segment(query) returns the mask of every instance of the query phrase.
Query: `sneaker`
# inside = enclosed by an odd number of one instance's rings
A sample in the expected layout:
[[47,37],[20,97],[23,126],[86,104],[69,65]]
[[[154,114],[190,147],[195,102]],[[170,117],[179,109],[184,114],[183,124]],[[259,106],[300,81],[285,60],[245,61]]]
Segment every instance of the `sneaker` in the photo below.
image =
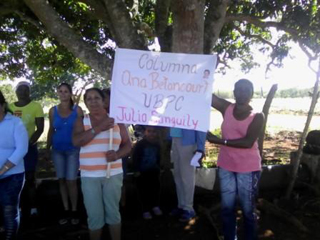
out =
[[183,222],[187,222],[191,220],[191,219],[195,217],[195,215],[196,215],[194,211],[183,210],[183,214],[180,216],[179,221]]
[[72,225],[76,225],[79,224],[80,221],[78,216],[78,212],[76,211],[72,211],[71,214],[71,223]]
[[70,217],[70,212],[65,210],[62,215],[62,216],[59,221],[58,221],[60,225],[64,225],[68,223],[69,215]]
[[143,214],[143,218],[146,220],[151,220],[152,218],[152,216],[150,212],[144,212]]
[[173,209],[170,213],[171,216],[180,217],[184,212],[184,210],[180,208],[177,208]]
[[164,214],[162,213],[161,209],[157,206],[152,209],[154,214],[157,216],[160,216]]

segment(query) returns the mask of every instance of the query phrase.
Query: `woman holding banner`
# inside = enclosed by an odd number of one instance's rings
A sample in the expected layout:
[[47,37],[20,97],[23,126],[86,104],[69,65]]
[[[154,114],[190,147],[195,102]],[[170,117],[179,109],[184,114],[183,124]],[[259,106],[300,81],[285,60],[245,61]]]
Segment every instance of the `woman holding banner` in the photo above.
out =
[[248,79],[241,79],[235,83],[234,94],[236,103],[233,104],[214,95],[212,99],[212,106],[222,113],[224,119],[221,128],[223,138],[219,138],[208,132],[207,138],[209,142],[221,145],[218,160],[221,196],[223,231],[225,240],[232,240],[236,239],[236,218],[235,211],[237,197],[239,201],[243,212],[245,235],[245,240],[257,239],[257,231],[255,211],[255,200],[258,189],[258,181],[260,176],[261,166],[261,159],[258,147],[257,139],[262,128],[264,120],[264,113],[254,113],[252,108],[249,104],[254,92],[253,85]]
[[84,101],[90,113],[86,114],[83,119],[78,118],[74,126],[73,139],[73,145],[81,147],[80,154],[81,187],[83,192],[84,202],[88,217],[88,226],[90,230],[90,240],[97,240],[101,238],[103,226],[108,223],[112,240],[121,240],[121,218],[119,210],[119,203],[121,195],[121,190],[123,174],[121,159],[130,153],[131,149],[131,142],[126,128],[118,125],[114,125],[114,119],[109,118],[104,106],[104,94],[100,89],[92,88],[86,91],[84,95]]

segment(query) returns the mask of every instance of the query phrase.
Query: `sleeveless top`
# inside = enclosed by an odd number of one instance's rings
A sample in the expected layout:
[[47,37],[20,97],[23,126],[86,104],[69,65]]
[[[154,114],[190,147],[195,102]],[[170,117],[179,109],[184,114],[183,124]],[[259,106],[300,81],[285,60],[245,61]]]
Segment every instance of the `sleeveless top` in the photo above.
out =
[[73,127],[76,120],[78,116],[77,111],[77,106],[74,106],[71,113],[68,117],[64,118],[59,115],[57,106],[54,107],[53,123],[54,131],[52,141],[52,146],[54,150],[63,151],[78,149],[77,147],[73,146],[72,141],[72,137]]
[[[236,172],[245,172],[260,171],[261,167],[261,159],[258,147],[257,141],[256,140],[251,148],[237,148],[221,145],[218,160],[218,166],[229,171]],[[255,117],[256,113],[251,113],[246,119],[242,120],[238,120],[233,116],[234,104],[230,104],[226,110],[223,121],[221,126],[222,134],[222,138],[229,140],[242,138],[246,136],[248,128],[251,123]]]
[[[113,134],[112,149],[109,149],[110,137],[110,130],[101,132],[95,136],[92,140],[80,149],[80,167],[81,177],[106,177],[107,171],[107,165],[106,152],[110,150],[116,151],[120,148],[121,140],[120,129],[118,125],[113,126]],[[122,167],[122,159],[119,159],[110,163],[110,176],[114,176],[123,172]],[[89,115],[87,114],[83,118],[84,129],[87,130],[91,129],[92,127]]]

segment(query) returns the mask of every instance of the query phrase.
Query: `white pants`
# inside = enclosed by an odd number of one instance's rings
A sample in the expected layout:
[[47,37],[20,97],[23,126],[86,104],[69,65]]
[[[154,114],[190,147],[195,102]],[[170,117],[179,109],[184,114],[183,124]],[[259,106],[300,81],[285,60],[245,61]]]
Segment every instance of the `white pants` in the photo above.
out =
[[194,193],[195,183],[195,167],[191,166],[190,163],[196,149],[196,145],[191,145],[183,146],[182,143],[181,138],[173,138],[172,142],[171,155],[171,159],[174,164],[174,178],[175,182],[178,201],[178,208],[190,211],[194,211],[193,206]]

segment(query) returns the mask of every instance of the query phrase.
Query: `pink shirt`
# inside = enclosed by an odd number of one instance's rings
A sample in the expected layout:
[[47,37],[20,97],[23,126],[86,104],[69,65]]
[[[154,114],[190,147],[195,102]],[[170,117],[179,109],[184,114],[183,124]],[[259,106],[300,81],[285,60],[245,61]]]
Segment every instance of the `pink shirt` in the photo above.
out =
[[[258,147],[257,141],[256,140],[251,148],[237,148],[221,145],[218,160],[218,166],[229,171],[236,172],[246,172],[259,171],[261,168],[261,159]],[[251,113],[246,119],[242,120],[238,120],[233,116],[234,104],[230,104],[226,110],[223,122],[221,126],[222,134],[222,138],[227,140],[236,139],[242,138],[246,136],[248,128],[255,116],[255,113]]]

